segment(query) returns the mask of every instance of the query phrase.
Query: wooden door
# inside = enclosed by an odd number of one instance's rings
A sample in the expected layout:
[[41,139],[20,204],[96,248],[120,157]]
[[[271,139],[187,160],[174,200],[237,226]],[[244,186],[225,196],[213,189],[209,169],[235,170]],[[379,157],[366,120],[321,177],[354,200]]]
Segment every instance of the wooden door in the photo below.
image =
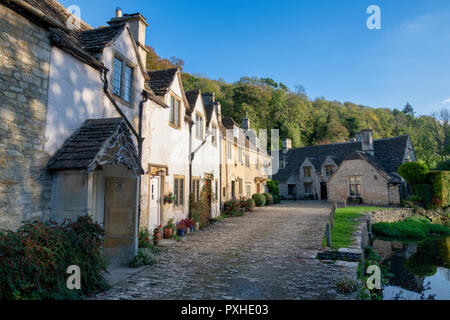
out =
[[161,194],[160,190],[161,181],[161,177],[157,176],[151,178],[150,189],[150,203],[149,222],[149,226],[148,228],[150,231],[160,224],[160,212]]
[[113,264],[124,262],[133,256],[134,250],[136,223],[137,189],[137,183],[136,178],[124,178],[106,177],[105,200],[105,237],[104,246],[105,254],[109,262]]

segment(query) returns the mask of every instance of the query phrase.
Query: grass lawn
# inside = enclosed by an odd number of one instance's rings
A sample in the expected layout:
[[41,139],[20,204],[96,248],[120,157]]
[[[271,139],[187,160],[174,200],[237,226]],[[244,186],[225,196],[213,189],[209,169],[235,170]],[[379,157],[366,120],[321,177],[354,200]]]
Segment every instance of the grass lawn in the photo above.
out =
[[[334,219],[334,226],[331,232],[331,243],[332,249],[336,250],[340,248],[345,248],[351,246],[353,242],[353,234],[355,231],[358,224],[358,219],[362,216],[369,211],[381,210],[385,210],[388,208],[368,207],[349,207],[345,208],[337,208]],[[324,246],[326,246],[326,239],[324,236]]]
[[372,229],[375,234],[379,236],[391,238],[421,240],[436,237],[450,235],[450,228],[446,226],[432,223],[425,218],[421,217],[412,217],[399,222],[391,223],[378,223],[373,225]]

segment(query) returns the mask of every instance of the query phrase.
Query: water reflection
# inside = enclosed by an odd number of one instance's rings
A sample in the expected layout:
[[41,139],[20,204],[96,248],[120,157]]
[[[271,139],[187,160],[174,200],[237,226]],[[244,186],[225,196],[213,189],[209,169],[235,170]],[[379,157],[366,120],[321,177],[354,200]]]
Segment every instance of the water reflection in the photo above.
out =
[[450,236],[448,238],[418,242],[387,241],[379,239],[375,240],[373,244],[373,249],[383,257],[383,265],[388,266],[390,272],[393,276],[390,280],[390,284],[383,289],[384,300],[399,299],[450,299]]

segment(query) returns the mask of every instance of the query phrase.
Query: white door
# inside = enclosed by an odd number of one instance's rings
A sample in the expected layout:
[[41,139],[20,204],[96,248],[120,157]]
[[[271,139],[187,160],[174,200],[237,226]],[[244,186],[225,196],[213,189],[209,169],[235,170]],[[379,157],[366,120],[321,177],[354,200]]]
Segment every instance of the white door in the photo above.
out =
[[161,201],[160,200],[160,185],[161,177],[157,176],[151,178],[150,189],[150,205],[149,226],[149,230],[151,231],[157,226],[160,224],[160,205]]

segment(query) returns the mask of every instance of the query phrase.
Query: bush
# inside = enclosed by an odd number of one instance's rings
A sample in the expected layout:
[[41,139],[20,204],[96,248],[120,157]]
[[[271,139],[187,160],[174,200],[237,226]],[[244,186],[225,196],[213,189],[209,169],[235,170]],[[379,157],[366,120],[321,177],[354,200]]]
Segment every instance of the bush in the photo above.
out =
[[436,170],[449,171],[450,171],[450,160],[446,160],[448,161],[442,161],[437,164],[436,169]]
[[138,247],[141,248],[146,248],[153,245],[152,236],[151,237],[148,229],[144,227],[145,228],[141,228],[138,235]]
[[433,207],[440,207],[445,208],[450,206],[450,171],[432,171],[429,175],[429,179],[432,185],[432,198],[431,202]]
[[252,198],[254,201],[256,206],[259,207],[263,207],[265,205],[266,201],[266,196],[265,198],[264,194],[254,194],[252,197]]
[[423,163],[419,162],[407,162],[403,164],[398,168],[398,173],[408,182],[406,183],[413,185],[422,183],[426,181],[429,171],[429,169],[427,165]]
[[264,193],[264,195],[266,199],[266,205],[272,205],[273,203],[273,198],[272,194],[268,193]]
[[417,195],[412,195],[408,197],[408,201],[415,202],[420,202],[424,199],[421,196]]
[[248,211],[253,211],[253,210],[255,206],[256,205],[254,200],[251,198],[247,199],[246,198],[244,206],[247,212]]
[[128,266],[134,268],[140,267],[146,265],[152,265],[156,263],[157,261],[155,254],[151,249],[144,248],[140,248],[142,249],[139,249],[137,255],[133,257],[133,258]]
[[240,203],[236,200],[229,200],[224,203],[224,214],[228,216],[230,216],[234,215],[238,212],[240,211]]
[[[0,299],[77,299],[109,288],[105,279],[106,263],[102,250],[104,232],[100,225],[94,223],[91,216],[84,216],[79,218],[74,222],[67,220],[61,225],[51,222],[27,222],[16,232],[8,231],[0,232]],[[67,268],[72,265],[77,265],[81,272],[81,290],[69,290],[66,285],[67,277]]]
[[277,204],[278,203],[280,203],[280,193],[279,184],[277,181],[271,180],[270,179],[267,181],[267,185],[269,193],[271,194],[273,198],[273,202]]
[[425,207],[429,207],[431,203],[432,193],[432,189],[431,185],[427,184],[419,184],[414,187],[416,195],[416,197],[420,198],[421,200],[425,206]]

